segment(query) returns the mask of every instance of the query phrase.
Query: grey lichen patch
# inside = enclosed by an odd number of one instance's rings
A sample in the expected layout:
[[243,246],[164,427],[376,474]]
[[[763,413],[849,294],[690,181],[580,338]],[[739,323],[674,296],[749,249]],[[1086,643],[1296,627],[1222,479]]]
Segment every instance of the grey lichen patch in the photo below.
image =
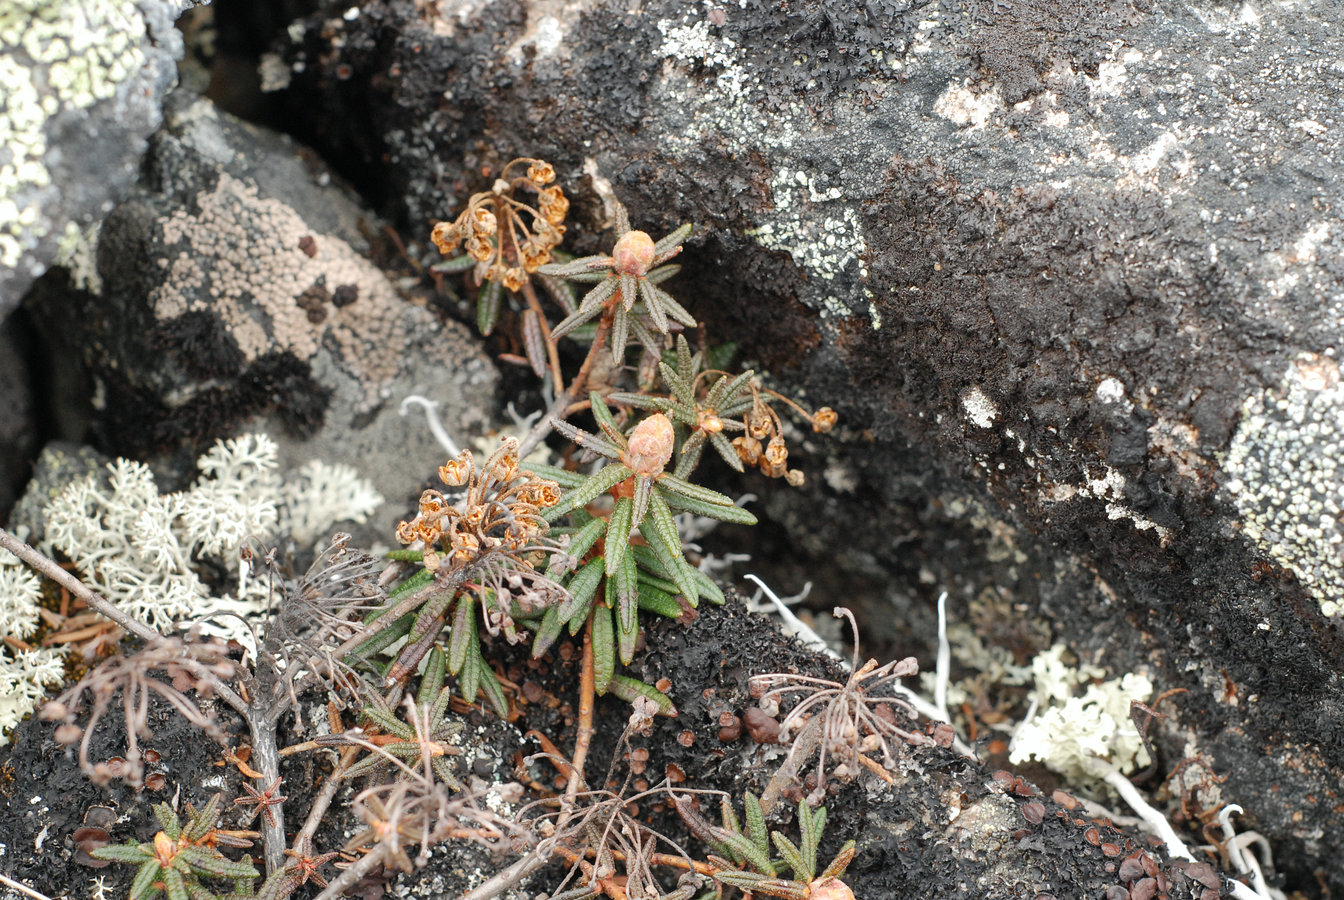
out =
[[1243,405],[1242,420],[1223,461],[1224,489],[1240,513],[1242,530],[1269,557],[1292,572],[1327,616],[1344,616],[1344,567],[1341,563],[1341,547],[1344,543],[1344,461],[1344,381],[1339,362],[1327,356],[1305,355],[1289,365],[1279,386],[1249,397]]
[[61,111],[78,111],[113,96],[119,83],[145,62],[139,44],[147,29],[133,2],[94,0],[80,3],[16,3],[0,11],[0,83],[5,86],[4,110],[0,115],[0,237],[0,267],[18,267],[25,246],[23,230],[36,224],[40,212],[36,190],[48,186],[52,180],[44,159],[49,151],[46,130],[49,119]]
[[50,262],[72,218],[87,226],[116,188],[129,183],[143,137],[158,121],[157,98],[173,77],[171,59],[181,48],[170,27],[173,5],[144,0],[21,0],[0,7],[0,126],[0,314],[17,300],[17,293]]
[[[762,73],[750,64],[746,51],[728,36],[716,33],[697,10],[677,19],[661,19],[656,26],[663,39],[658,51],[669,63],[662,89],[682,103],[692,97],[691,126],[677,139],[688,152],[699,142],[727,141],[739,156],[759,152],[784,161],[811,142],[812,119],[802,102],[789,101],[784,111],[763,128],[758,98],[763,90]],[[858,209],[847,198],[841,180],[802,166],[777,165],[770,182],[772,207],[747,234],[765,248],[785,252],[809,277],[811,300],[823,317],[845,317],[866,310],[875,329],[882,325],[866,283],[869,274],[863,260],[868,250]],[[697,78],[693,89],[684,79]],[[861,296],[854,297],[856,283]]]
[[414,329],[430,327],[418,310],[401,302],[383,273],[340,237],[315,232],[293,208],[278,199],[261,196],[256,185],[221,171],[215,188],[198,193],[192,205],[197,212],[179,208],[161,222],[166,255],[157,261],[165,277],[151,293],[156,318],[166,321],[192,311],[208,311],[222,322],[248,362],[278,350],[310,361],[325,342],[333,346],[343,366],[362,381],[367,409],[380,401],[382,388],[397,374],[400,359],[397,349],[409,345]]

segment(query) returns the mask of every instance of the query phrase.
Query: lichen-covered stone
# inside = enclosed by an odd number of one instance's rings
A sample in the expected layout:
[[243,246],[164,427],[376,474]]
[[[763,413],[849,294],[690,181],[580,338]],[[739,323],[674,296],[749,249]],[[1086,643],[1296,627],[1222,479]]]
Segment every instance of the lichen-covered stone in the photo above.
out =
[[44,290],[34,311],[57,351],[86,361],[104,399],[93,418],[105,447],[136,459],[174,453],[186,479],[185,456],[195,457],[211,441],[250,430],[271,433],[280,445],[280,465],[295,469],[310,459],[350,464],[389,500],[360,532],[367,543],[389,537],[402,512],[401,503],[445,455],[422,417],[401,416],[400,400],[422,394],[440,403],[439,414],[461,438],[485,424],[497,375],[465,330],[404,297],[370,257],[379,222],[331,182],[331,174],[290,141],[232,119],[205,100],[183,93],[169,98],[163,130],[152,138],[144,184],[105,218],[96,236],[97,277],[81,290]]
[[0,79],[5,95],[0,110],[0,319],[13,309],[32,280],[66,252],[82,230],[96,221],[132,185],[147,136],[159,124],[161,99],[176,80],[175,62],[182,55],[182,42],[172,23],[185,4],[171,0],[17,0],[0,11]]

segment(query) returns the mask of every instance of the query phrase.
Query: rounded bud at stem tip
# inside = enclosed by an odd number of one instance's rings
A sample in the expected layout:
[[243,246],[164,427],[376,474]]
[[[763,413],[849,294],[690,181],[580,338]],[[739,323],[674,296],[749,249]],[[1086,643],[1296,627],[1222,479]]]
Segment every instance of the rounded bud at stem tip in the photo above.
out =
[[653,262],[655,255],[654,241],[646,232],[634,230],[628,232],[618,240],[613,250],[614,269],[620,274],[642,277],[646,275]]
[[649,477],[654,477],[661,474],[672,455],[675,441],[673,427],[667,416],[661,413],[655,413],[638,424],[629,437],[629,459],[627,464],[636,474]]
[[854,900],[855,896],[850,888],[839,879],[832,878],[818,882],[814,881],[809,886],[808,900]]

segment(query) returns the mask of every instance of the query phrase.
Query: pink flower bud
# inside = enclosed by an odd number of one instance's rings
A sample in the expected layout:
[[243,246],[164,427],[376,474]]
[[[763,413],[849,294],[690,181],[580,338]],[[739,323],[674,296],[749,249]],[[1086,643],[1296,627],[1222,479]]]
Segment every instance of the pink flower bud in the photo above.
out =
[[642,231],[630,231],[618,240],[612,253],[615,269],[618,273],[640,277],[646,275],[653,262],[655,255],[655,245],[650,236]]
[[650,477],[654,477],[661,474],[672,455],[674,447],[674,435],[673,426],[667,416],[661,413],[655,413],[638,424],[629,438],[629,457],[627,464],[636,474]]

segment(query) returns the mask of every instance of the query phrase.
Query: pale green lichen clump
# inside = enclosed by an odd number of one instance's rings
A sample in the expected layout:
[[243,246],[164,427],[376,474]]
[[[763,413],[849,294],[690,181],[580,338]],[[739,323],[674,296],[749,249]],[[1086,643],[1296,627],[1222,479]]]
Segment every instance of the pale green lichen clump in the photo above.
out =
[[340,519],[362,522],[383,499],[349,467],[330,467],[310,461],[288,485],[278,470],[278,449],[265,434],[218,442],[197,461],[202,475],[188,491],[160,494],[151,470],[142,463],[120,458],[107,466],[107,478],[92,475],[71,484],[45,509],[47,545],[73,561],[84,579],[127,612],[161,630],[172,630],[174,621],[213,610],[244,615],[259,611],[268,593],[264,582],[247,579],[241,569],[237,596],[212,597],[196,570],[200,557],[207,556],[238,565],[237,552],[248,540],[266,542],[285,529],[305,545]]
[[1096,682],[1105,671],[1089,665],[1069,666],[1062,660],[1067,648],[1057,643],[1032,661],[1032,671],[1035,681],[1036,714],[1019,728],[1012,743],[1010,761],[1016,765],[1035,758],[1073,782],[1099,780],[1112,770],[1128,773],[1150,761],[1138,731],[1130,719],[1130,701],[1147,702],[1155,687],[1144,674],[1131,673],[1117,679]]
[[38,191],[51,183],[45,160],[48,148],[45,130],[49,119],[57,113],[77,111],[114,96],[119,84],[146,64],[141,46],[146,34],[146,23],[131,0],[81,0],[67,3],[18,0],[0,8],[0,79],[5,95],[0,114],[0,146],[9,152],[0,156],[0,266],[18,267],[25,247],[24,232],[39,222]]
[[[49,650],[15,650],[0,643],[0,747],[8,743],[7,732],[32,710],[45,694],[46,685],[59,683],[64,677],[60,653]],[[39,580],[12,554],[0,549],[0,634],[21,640],[32,634],[38,623]]]

